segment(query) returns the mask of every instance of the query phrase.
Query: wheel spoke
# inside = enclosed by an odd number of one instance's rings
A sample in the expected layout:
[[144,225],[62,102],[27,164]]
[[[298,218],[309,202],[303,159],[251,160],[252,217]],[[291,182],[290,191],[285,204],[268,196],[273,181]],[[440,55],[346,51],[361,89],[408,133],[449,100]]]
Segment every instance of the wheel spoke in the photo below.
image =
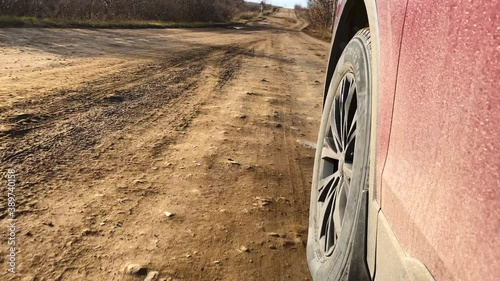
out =
[[329,122],[330,127],[330,131],[332,135],[334,142],[337,153],[342,151],[342,143],[340,133],[341,127],[338,119],[340,118],[338,114],[340,113],[339,110],[340,106],[338,106],[338,102],[336,101],[335,100],[334,108],[331,115],[330,116],[330,124]]
[[335,227],[333,221],[332,216],[328,216],[327,227],[326,226],[325,239],[325,252],[327,252],[334,243],[334,239],[335,235],[333,228]]
[[344,146],[343,145],[344,151],[348,146],[348,139],[352,133],[353,127],[353,123],[355,123],[354,118],[356,114],[356,107],[354,107],[354,112],[352,112],[353,108],[351,107],[353,102],[356,103],[356,86],[354,80],[350,80],[348,86],[344,91],[346,94],[344,97],[343,118],[342,122],[343,126],[342,134],[342,138]]
[[348,94],[349,96],[353,96],[356,90],[356,84],[355,80],[351,80],[351,83]]
[[[354,133],[352,133],[348,138],[346,142],[345,150],[349,150],[348,149],[351,144],[354,139],[355,141],[356,134]],[[355,132],[355,129],[354,130]]]
[[333,135],[333,141],[336,151],[340,153],[341,151],[342,153],[342,142],[340,137],[336,129]]
[[349,130],[347,136],[348,139],[351,139],[352,135],[353,136],[356,129],[357,121],[358,118],[357,111],[355,111],[353,119],[351,122]]
[[330,140],[330,146],[335,152],[339,153],[342,151],[341,148],[341,143],[339,134],[337,128],[337,124],[336,120],[335,115],[336,110],[334,109],[330,115],[328,119],[328,123],[329,131],[326,131],[330,133],[326,139]]
[[330,138],[325,138],[325,139],[322,150],[322,159],[333,159],[338,160],[341,158],[341,154],[337,144],[334,139]]
[[321,230],[320,232],[322,236],[327,234],[328,228],[328,221],[333,211],[333,204],[335,200],[337,192],[335,187],[332,192],[328,195],[325,201],[322,205],[319,212],[322,223]]
[[343,148],[345,148],[345,130],[346,124],[345,119],[346,121],[345,112],[345,106],[346,98],[345,96],[348,91],[348,88],[350,83],[348,83],[347,79],[344,79],[345,82],[343,84],[340,97],[339,96],[340,106],[340,117],[339,121],[340,125],[340,136],[342,147]]
[[345,187],[345,181],[342,181],[337,188],[337,194],[335,200],[334,210],[333,213],[333,217],[335,232],[337,236],[340,236],[341,231],[343,222],[345,208],[345,204],[347,196],[346,191],[347,191]]
[[329,185],[333,180],[339,178],[340,174],[338,171],[333,174],[321,180],[320,179],[319,186],[318,192],[319,190],[320,192],[325,189],[325,187]]

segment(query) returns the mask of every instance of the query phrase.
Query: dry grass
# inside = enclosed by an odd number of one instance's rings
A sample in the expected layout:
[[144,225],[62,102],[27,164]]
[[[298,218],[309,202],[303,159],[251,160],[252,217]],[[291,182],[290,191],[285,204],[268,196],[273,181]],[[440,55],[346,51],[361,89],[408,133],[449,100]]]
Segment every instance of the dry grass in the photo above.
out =
[[243,20],[252,20],[258,18],[259,14],[259,12],[243,12],[238,15],[238,19]]
[[129,29],[138,28],[192,28],[215,27],[219,27],[242,24],[246,22],[243,19],[236,21],[220,23],[196,22],[173,22],[144,20],[113,20],[109,21],[93,20],[81,20],[65,19],[43,18],[27,17],[5,16],[0,16],[0,27],[39,27],[62,28],[131,28]]

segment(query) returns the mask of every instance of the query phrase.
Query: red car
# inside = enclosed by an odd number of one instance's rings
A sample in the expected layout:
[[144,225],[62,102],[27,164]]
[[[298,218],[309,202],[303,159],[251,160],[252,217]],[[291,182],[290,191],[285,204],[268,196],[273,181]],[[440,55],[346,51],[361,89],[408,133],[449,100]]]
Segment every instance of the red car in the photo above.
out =
[[310,220],[307,254],[309,266],[314,280],[432,280],[445,281],[454,280],[487,281],[500,280],[500,85],[499,81],[500,43],[500,2],[485,0],[454,1],[394,0],[342,0],[337,3],[332,44],[325,86],[323,111],[316,155],[311,197]]

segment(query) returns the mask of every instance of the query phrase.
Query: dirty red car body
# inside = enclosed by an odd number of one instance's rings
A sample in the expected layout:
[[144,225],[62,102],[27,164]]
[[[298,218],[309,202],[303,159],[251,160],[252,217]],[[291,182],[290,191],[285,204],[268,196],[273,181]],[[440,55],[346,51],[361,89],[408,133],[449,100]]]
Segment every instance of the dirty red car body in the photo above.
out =
[[[343,0],[338,2],[334,30],[339,30],[339,21],[350,2],[361,2],[365,5],[372,35],[375,86],[378,92],[376,125],[375,197],[395,236],[406,253],[424,264],[437,281],[457,280],[473,280],[492,281],[500,278],[500,147],[500,97],[499,84],[500,68],[499,17],[500,5],[498,1],[465,1],[387,0],[369,1]],[[335,63],[334,46],[330,58],[330,66]],[[376,248],[377,258],[384,249]],[[376,279],[377,269],[371,268]]]

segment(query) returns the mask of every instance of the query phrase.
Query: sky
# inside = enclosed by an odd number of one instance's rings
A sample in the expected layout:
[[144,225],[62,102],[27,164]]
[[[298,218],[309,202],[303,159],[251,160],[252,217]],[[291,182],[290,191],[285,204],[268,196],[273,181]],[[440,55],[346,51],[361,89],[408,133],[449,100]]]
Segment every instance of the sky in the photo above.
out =
[[[295,4],[300,4],[301,6],[306,7],[307,5],[307,0],[266,0],[266,3],[278,6],[280,6],[288,8],[293,8]],[[246,0],[244,1],[253,2],[259,2],[262,0]]]

